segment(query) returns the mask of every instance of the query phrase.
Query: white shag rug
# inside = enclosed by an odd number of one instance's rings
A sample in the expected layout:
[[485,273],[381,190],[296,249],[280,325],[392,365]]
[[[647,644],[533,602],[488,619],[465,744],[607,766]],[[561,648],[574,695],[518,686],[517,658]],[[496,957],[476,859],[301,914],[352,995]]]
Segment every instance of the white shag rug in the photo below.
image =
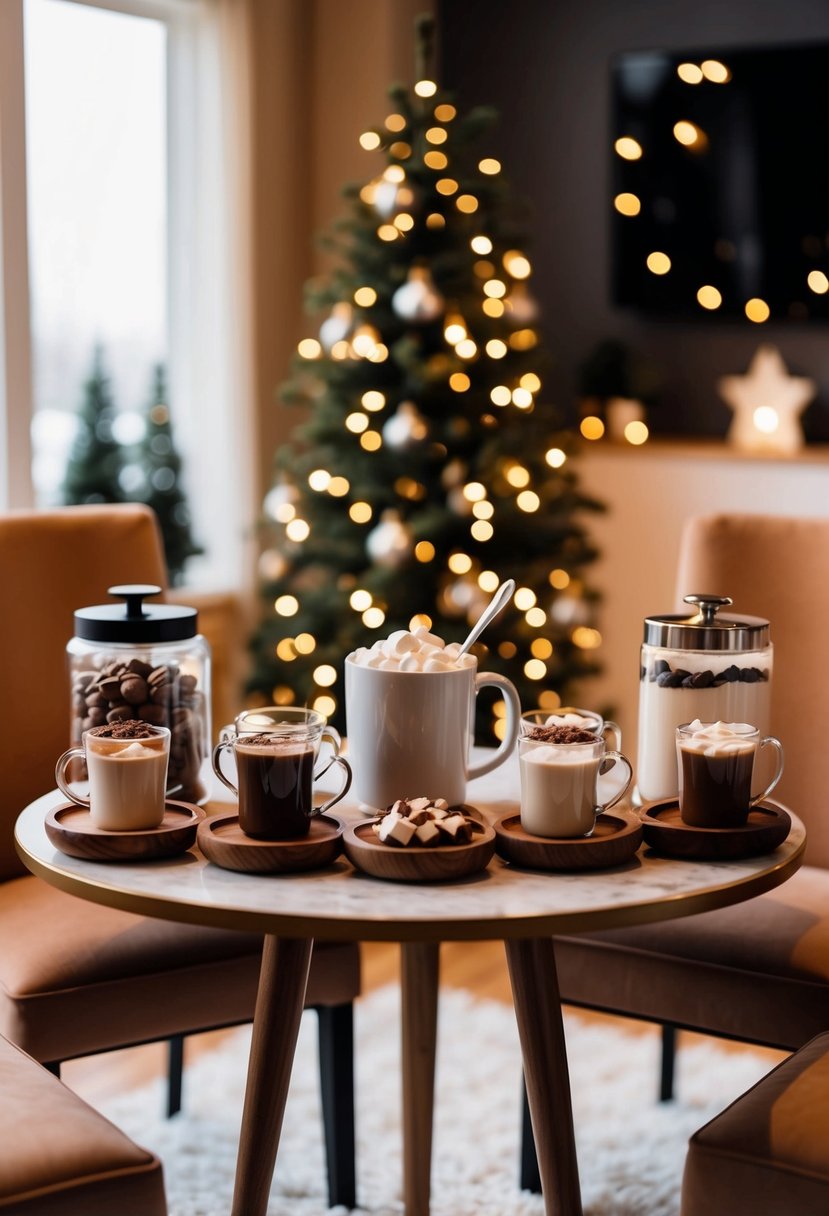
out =
[[[567,1012],[565,1022],[585,1216],[677,1216],[682,1169],[689,1135],[769,1070],[768,1061],[746,1049],[726,1051],[713,1040],[682,1049],[678,1058],[677,1102],[656,1104],[658,1035],[622,1032]],[[540,1216],[543,1199],[518,1190],[520,1056],[514,1015],[510,1007],[444,988],[440,996],[431,1210],[434,1216]],[[161,1080],[101,1106],[104,1114],[163,1160],[170,1216],[227,1216],[231,1200],[250,1028],[241,1028],[216,1050],[199,1057],[185,1072],[184,1111],[169,1122],[161,1116],[164,1098]],[[356,1004],[357,1178],[359,1211],[376,1216],[398,1216],[402,1212],[399,1053],[399,989],[386,986]],[[344,1216],[345,1208],[327,1208],[319,1104],[315,1014],[304,1014],[267,1216],[315,1216],[328,1211]]]

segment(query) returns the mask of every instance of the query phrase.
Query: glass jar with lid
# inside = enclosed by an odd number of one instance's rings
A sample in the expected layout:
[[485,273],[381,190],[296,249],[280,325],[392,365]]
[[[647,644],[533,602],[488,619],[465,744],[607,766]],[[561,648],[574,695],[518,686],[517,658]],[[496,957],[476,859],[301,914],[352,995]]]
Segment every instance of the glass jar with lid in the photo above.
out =
[[83,730],[120,720],[137,719],[168,727],[171,733],[167,797],[196,804],[207,801],[211,770],[210,760],[211,742],[210,703],[211,658],[209,642],[197,632],[197,609],[188,606],[144,602],[145,598],[160,595],[162,588],[152,585],[123,585],[110,587],[107,593],[124,601],[78,609],[74,615],[75,635],[67,645],[70,682],[70,737],[73,745],[80,744]]
[[676,727],[694,720],[751,723],[765,736],[770,731],[770,695],[774,652],[769,637],[769,621],[759,617],[725,615],[719,610],[732,604],[731,598],[706,595],[686,595],[683,600],[697,609],[689,615],[650,616],[645,619],[640,665],[640,682],[637,787],[641,800],[649,801],[677,795],[678,783],[675,736]]

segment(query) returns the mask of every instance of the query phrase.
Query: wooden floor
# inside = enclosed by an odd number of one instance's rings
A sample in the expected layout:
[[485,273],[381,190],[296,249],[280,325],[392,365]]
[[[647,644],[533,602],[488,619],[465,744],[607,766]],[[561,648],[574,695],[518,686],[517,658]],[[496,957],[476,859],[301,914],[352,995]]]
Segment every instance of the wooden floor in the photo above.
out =
[[[67,1062],[63,1070],[63,1079],[92,1104],[127,1088],[144,1083],[166,1070],[165,1048],[162,1043]],[[511,1006],[512,1000],[503,947],[501,942],[477,942],[473,943],[445,943],[441,949],[441,982],[446,985],[466,989],[480,998],[501,1001]],[[362,945],[363,993],[399,980],[399,949],[396,944],[371,943]],[[657,1034],[657,1028],[650,1024],[579,1010],[580,1017],[617,1026],[632,1034]],[[186,1041],[186,1060],[192,1060],[201,1052],[211,1050],[229,1031],[193,1036]],[[784,1056],[781,1052],[767,1051],[770,1068]],[[683,1033],[680,1043],[687,1043],[702,1037]],[[730,1044],[733,1051],[746,1050],[741,1044]],[[752,1046],[754,1052],[764,1050]]]

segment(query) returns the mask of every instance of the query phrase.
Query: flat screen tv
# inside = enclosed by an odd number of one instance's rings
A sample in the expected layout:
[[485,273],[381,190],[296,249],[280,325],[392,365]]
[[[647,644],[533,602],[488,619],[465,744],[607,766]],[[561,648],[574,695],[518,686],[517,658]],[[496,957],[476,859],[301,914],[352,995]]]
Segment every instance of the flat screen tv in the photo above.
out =
[[730,50],[648,51],[619,54],[612,63],[612,288],[615,302],[656,316],[694,318],[726,316],[773,321],[829,321],[829,43]]

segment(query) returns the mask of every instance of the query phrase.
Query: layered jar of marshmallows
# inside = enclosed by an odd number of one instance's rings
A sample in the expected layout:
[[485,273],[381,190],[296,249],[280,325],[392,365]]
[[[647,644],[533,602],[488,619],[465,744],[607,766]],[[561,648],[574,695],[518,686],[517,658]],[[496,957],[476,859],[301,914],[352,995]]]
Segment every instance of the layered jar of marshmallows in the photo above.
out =
[[769,637],[769,622],[762,618],[721,613],[733,602],[730,598],[705,595],[688,595],[683,598],[693,609],[687,614],[645,617],[640,663],[640,681],[637,789],[642,802],[675,796],[679,789],[674,731],[678,726],[695,720],[751,723],[764,735],[769,733],[773,649]]

